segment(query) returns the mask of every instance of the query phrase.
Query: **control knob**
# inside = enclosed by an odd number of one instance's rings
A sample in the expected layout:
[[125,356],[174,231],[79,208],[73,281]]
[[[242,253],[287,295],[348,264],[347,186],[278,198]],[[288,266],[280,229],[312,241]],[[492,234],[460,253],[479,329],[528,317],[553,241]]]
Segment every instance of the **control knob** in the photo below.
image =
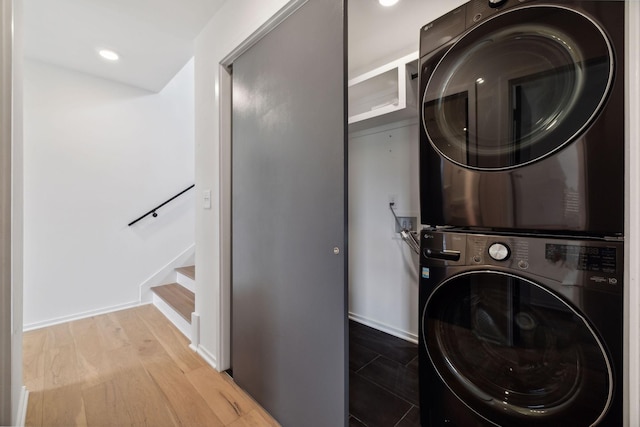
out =
[[491,258],[497,261],[503,261],[507,259],[510,255],[510,251],[508,247],[504,244],[500,243],[494,243],[489,247],[488,251]]
[[489,0],[489,6],[492,8],[496,8],[500,6],[506,2],[508,0]]

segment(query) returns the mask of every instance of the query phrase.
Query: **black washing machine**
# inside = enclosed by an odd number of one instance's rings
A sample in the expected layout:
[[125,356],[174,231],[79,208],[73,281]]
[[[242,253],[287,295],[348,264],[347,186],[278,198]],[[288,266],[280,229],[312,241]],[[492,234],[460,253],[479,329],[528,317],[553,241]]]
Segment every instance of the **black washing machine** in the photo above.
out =
[[420,326],[419,349],[421,420],[424,427],[524,426],[622,426],[623,421],[623,242],[619,240],[566,238],[500,234],[474,234],[449,230],[424,229],[421,233]]
[[420,35],[420,82],[422,126],[420,140],[421,172],[421,224],[501,230],[565,232],[591,236],[623,235],[624,179],[624,47],[625,15],[624,1],[516,0],[473,0],[422,28]]

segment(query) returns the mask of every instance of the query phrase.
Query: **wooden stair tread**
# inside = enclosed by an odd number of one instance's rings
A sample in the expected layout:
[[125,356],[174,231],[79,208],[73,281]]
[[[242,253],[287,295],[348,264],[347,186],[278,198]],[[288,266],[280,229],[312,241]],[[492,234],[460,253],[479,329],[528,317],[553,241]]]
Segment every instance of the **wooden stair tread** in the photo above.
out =
[[154,293],[169,305],[186,320],[191,324],[191,313],[195,311],[195,294],[178,283],[169,284],[153,287],[151,289]]
[[195,265],[191,265],[193,266],[188,266],[180,267],[175,269],[177,272],[182,274],[192,279],[193,280],[195,280]]

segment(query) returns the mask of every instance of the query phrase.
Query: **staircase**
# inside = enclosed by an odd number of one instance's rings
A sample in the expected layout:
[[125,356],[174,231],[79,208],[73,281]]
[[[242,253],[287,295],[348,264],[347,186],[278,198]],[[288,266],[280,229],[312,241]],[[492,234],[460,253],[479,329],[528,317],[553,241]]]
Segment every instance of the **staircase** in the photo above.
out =
[[159,286],[152,287],[151,290],[153,294],[153,303],[190,341],[192,338],[191,315],[195,310],[195,266],[186,266],[184,267],[176,268],[176,282]]

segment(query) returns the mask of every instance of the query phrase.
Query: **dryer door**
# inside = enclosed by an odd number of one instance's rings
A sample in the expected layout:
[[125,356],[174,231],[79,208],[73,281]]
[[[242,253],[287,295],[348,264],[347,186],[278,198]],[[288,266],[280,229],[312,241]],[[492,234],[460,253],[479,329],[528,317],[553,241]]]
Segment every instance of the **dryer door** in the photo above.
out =
[[460,38],[431,69],[423,95],[422,112],[423,126],[433,147],[444,157],[464,167],[481,170],[503,170],[530,163],[557,151],[580,134],[594,120],[605,101],[612,83],[614,60],[611,45],[603,30],[587,16],[560,6],[528,6],[504,12],[475,27]]
[[482,417],[499,425],[529,426],[572,425],[586,426],[596,424],[606,413],[610,405],[613,392],[612,368],[603,345],[584,317],[560,298],[542,286],[523,278],[499,272],[482,271],[461,274],[444,281],[430,296],[425,306],[422,319],[423,339],[431,362],[443,382],[461,401]]

